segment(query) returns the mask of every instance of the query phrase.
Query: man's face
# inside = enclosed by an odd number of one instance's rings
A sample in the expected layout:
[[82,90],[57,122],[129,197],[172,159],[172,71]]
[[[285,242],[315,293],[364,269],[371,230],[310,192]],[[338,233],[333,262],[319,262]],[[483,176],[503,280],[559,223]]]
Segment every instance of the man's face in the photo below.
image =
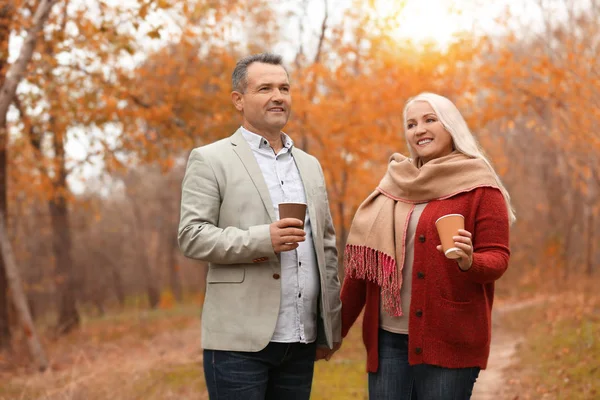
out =
[[291,100],[289,79],[285,70],[282,66],[255,62],[247,68],[247,87],[244,93],[232,92],[232,99],[237,110],[242,112],[243,118],[243,127],[257,134],[268,134],[272,135],[279,134],[288,121],[291,110]]

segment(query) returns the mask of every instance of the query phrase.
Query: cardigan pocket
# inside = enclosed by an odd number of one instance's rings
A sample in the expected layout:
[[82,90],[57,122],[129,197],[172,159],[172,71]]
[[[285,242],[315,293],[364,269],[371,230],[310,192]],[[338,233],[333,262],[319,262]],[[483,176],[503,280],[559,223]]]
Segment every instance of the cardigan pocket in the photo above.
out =
[[489,324],[487,320],[487,314],[485,311],[485,305],[469,302],[457,302],[448,300],[440,297],[434,315],[430,315],[430,319],[433,333],[440,340],[449,344],[469,347],[474,348],[483,347],[487,345],[489,341]]

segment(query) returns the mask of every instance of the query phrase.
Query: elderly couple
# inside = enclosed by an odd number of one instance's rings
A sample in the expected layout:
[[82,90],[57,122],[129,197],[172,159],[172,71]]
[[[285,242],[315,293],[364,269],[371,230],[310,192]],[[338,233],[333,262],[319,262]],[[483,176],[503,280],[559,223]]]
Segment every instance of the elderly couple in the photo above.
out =
[[[243,118],[242,126],[230,137],[192,150],[182,185],[181,217],[178,234],[179,245],[186,257],[209,262],[205,301],[202,314],[202,342],[205,377],[210,399],[309,399],[315,360],[329,360],[342,344],[342,340],[364,308],[363,336],[367,357],[369,399],[469,400],[480,370],[486,366],[490,348],[491,316],[495,282],[506,271],[509,258],[509,224],[515,219],[508,194],[453,102],[441,96],[425,92],[407,101],[404,111],[405,137],[411,157],[394,154],[378,187],[363,201],[354,218],[344,253],[345,277],[340,293],[336,241],[323,172],[317,159],[294,146],[292,139],[282,131],[291,112],[291,86],[280,56],[264,53],[240,59],[232,73],[232,102]],[[449,213],[463,214],[466,226],[454,238],[459,258],[450,260],[443,255],[435,225],[436,218]],[[307,203],[306,220],[278,217],[278,204],[284,202]]]

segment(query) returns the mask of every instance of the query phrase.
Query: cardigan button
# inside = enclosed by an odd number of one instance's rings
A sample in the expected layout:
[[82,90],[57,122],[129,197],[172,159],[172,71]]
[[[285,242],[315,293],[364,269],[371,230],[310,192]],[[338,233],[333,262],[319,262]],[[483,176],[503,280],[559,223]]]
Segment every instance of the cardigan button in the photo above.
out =
[[416,311],[415,315],[418,317],[422,317],[423,314],[422,309],[421,311],[420,309]]
[[417,275],[418,279],[424,279],[425,275],[425,273],[421,271],[417,272]]
[[419,242],[424,243],[425,241],[425,237],[424,235],[420,235],[418,239],[419,239]]
[[422,348],[418,347],[415,349],[415,353],[418,355],[422,354]]
[[274,279],[276,280],[280,279],[280,275],[278,273],[274,273],[273,276]]

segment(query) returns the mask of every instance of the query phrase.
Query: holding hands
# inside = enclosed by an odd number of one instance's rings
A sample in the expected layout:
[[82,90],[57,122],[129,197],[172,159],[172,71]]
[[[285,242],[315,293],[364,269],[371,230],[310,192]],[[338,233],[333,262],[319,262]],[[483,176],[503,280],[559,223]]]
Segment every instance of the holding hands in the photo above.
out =
[[337,352],[340,348],[342,344],[341,340],[340,342],[334,342],[332,350],[327,347],[323,347],[319,346],[316,351],[315,361],[318,361],[323,359],[327,361],[329,361],[335,352]]
[[[459,229],[458,236],[453,237],[454,242],[454,246],[461,250],[456,253],[460,256],[457,260],[460,270],[466,271],[471,268],[473,260],[473,251],[472,234],[464,229]],[[442,246],[438,244],[437,250],[443,253]]]

